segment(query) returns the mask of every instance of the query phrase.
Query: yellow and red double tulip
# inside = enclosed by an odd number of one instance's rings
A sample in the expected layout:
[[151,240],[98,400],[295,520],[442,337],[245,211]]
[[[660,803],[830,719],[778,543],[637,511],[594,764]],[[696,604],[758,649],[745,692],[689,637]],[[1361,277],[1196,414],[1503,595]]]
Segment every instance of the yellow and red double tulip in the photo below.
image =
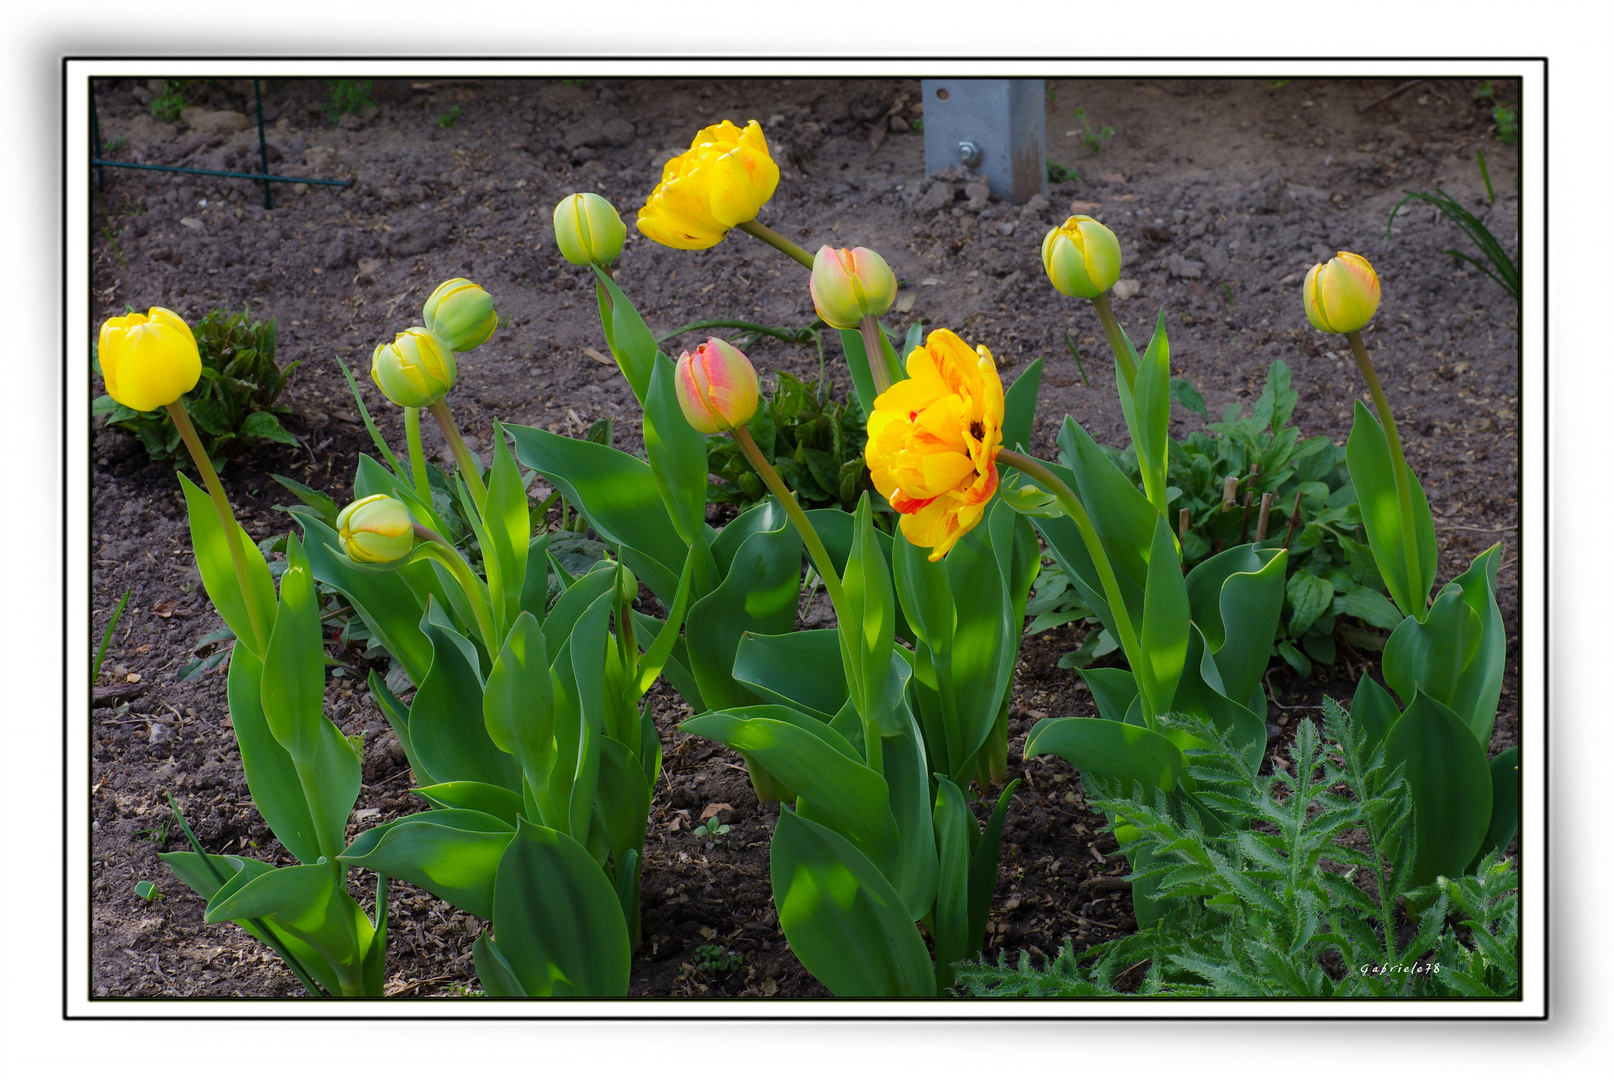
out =
[[123,406],[143,413],[177,402],[198,383],[202,366],[194,335],[186,323],[172,310],[154,306],[145,315],[135,312],[105,321],[99,332],[98,356],[108,395]]
[[1360,255],[1343,251],[1326,263],[1316,265],[1308,272],[1303,289],[1305,310],[1313,326],[1326,333],[1348,334],[1363,329],[1371,320],[1380,302],[1380,285],[1372,265]]
[[998,484],[997,455],[1001,445],[1005,403],[1003,387],[990,352],[982,345],[972,350],[953,331],[940,328],[906,358],[908,379],[897,383],[877,398],[868,422],[868,440],[865,455],[875,487],[901,515],[900,530],[912,545],[932,548],[931,561],[941,560],[962,535],[979,522]]
[[662,179],[638,214],[637,228],[652,240],[674,248],[692,250],[709,248],[719,243],[730,228],[755,218],[761,207],[771,198],[779,179],[779,169],[770,157],[760,125],[753,119],[743,130],[727,120],[699,131],[687,152],[665,163]]

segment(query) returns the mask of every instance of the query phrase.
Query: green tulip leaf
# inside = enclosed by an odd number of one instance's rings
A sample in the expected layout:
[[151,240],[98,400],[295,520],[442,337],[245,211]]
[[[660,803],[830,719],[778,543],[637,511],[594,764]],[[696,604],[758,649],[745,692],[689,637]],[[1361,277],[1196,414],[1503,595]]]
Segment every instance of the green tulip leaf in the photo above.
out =
[[856,710],[866,723],[877,724],[882,735],[897,735],[901,729],[888,695],[896,608],[891,573],[874,536],[870,501],[866,492],[856,506],[853,548],[847,562],[842,583],[848,609],[845,622],[838,625],[843,666]]
[[937,773],[937,787],[933,815],[938,864],[938,887],[929,925],[935,948],[936,993],[944,995],[953,985],[953,965],[958,961],[977,954],[981,943],[970,939],[970,863],[973,849],[979,838],[979,826],[968,808],[962,793],[947,777]]
[[606,332],[608,345],[642,408],[647,397],[657,350],[654,336],[625,295],[606,273],[595,266],[596,280],[610,298],[601,308],[602,325]]
[[812,975],[838,997],[931,997],[936,988],[930,955],[902,899],[866,855],[840,834],[782,806],[771,849],[772,887],[780,924],[794,953]]
[[[177,474],[184,494],[192,542],[198,569],[208,596],[239,642],[261,658],[271,626],[263,626],[264,639],[260,641],[254,630],[236,571],[225,529],[209,496],[182,474]],[[246,573],[260,612],[265,620],[273,619],[276,608],[274,584],[264,557],[253,541],[232,516],[229,527],[234,529],[246,566]]]
[[1415,848],[1411,887],[1432,883],[1437,875],[1459,878],[1481,849],[1492,818],[1492,776],[1484,753],[1463,721],[1445,705],[1419,690],[1387,736],[1385,744],[1387,765],[1401,764],[1412,802]]
[[1193,784],[1181,750],[1163,735],[1141,726],[1097,718],[1068,717],[1044,719],[1038,722],[1027,737],[1023,756],[1027,759],[1042,754],[1055,754],[1079,770],[1117,778],[1169,791],[1180,783],[1189,791]]
[[498,950],[512,973],[530,997],[623,997],[628,991],[631,942],[622,910],[609,878],[592,855],[569,834],[522,821],[498,865],[492,918]]
[[1096,667],[1078,670],[1078,674],[1087,686],[1094,699],[1102,718],[1116,722],[1124,722],[1138,696],[1137,680],[1133,673],[1125,668]]
[[321,858],[320,841],[296,768],[291,756],[274,736],[262,709],[263,664],[250,650],[243,649],[231,656],[227,682],[229,711],[250,794],[261,816],[279,841],[300,863],[311,864]]
[[1188,647],[1190,617],[1189,602],[1173,536],[1163,517],[1157,517],[1139,637],[1138,682],[1156,713],[1163,712],[1176,693]]
[[1518,828],[1520,813],[1521,777],[1519,767],[1519,746],[1513,746],[1502,751],[1489,760],[1492,794],[1492,806],[1491,819],[1474,861],[1470,863],[1468,873],[1479,872],[1479,862],[1491,853],[1506,850]]
[[[1456,701],[1462,672],[1477,658],[1483,634],[1482,620],[1465,601],[1461,589],[1448,587],[1435,599],[1423,623],[1414,618],[1405,620],[1390,636],[1383,651],[1383,677],[1403,702],[1409,702],[1418,690],[1449,708]],[[1485,719],[1486,735],[1494,715],[1494,704],[1491,716]]]
[[1365,671],[1360,678],[1350,709],[1351,722],[1362,729],[1366,737],[1365,751],[1369,753],[1385,738],[1400,718],[1401,712],[1388,692]]
[[287,567],[281,577],[281,600],[265,656],[261,704],[272,733],[300,767],[312,765],[317,751],[320,725],[323,719],[324,671],[323,641],[314,580],[302,546],[295,536],[288,538]]
[[489,935],[488,931],[484,929],[473,942],[473,961],[476,973],[486,995],[493,998],[526,997],[526,991],[510,966]]
[[1134,444],[1148,501],[1163,517],[1167,502],[1166,495],[1167,450],[1169,442],[1170,395],[1169,349],[1162,308],[1157,317],[1157,324],[1154,334],[1138,364],[1133,385],[1135,434]]
[[[897,826],[899,845],[894,865],[885,876],[900,897],[909,912],[927,912],[934,902],[937,885],[937,854],[935,844],[924,839],[933,836],[933,810],[930,786],[931,778],[920,728],[906,703],[899,697],[896,713],[901,729],[897,735],[883,737],[882,757],[883,773],[888,785],[890,807]],[[893,677],[900,690],[910,677],[910,670],[902,657],[893,655]]]
[[1470,568],[1447,585],[1442,593],[1460,589],[1464,601],[1480,622],[1480,638],[1472,658],[1464,665],[1448,705],[1468,724],[1481,747],[1489,747],[1500,694],[1505,664],[1506,635],[1496,598],[1496,582],[1501,552],[1500,545],[1494,545],[1475,559]]
[[515,832],[511,825],[498,816],[467,809],[427,810],[369,830],[356,839],[338,861],[366,868],[415,885],[484,920],[493,920],[495,907],[495,875],[501,859]]
[[1236,701],[1247,701],[1260,687],[1260,681],[1267,668],[1284,601],[1287,552],[1282,549],[1258,549],[1253,545],[1242,545],[1217,554],[1194,567],[1185,578],[1192,619],[1201,630],[1212,653],[1227,696]]
[[475,647],[449,624],[441,609],[432,600],[420,628],[433,644],[433,662],[411,705],[409,727],[412,746],[432,777],[441,782],[472,780],[520,791],[521,772],[517,763],[494,744],[476,703],[482,701],[484,688],[475,663]]
[[706,437],[693,429],[684,415],[675,390],[675,367],[667,358],[656,354],[644,404],[643,435],[652,475],[680,539],[687,545],[703,542],[708,478]]
[[544,634],[535,616],[523,610],[517,617],[486,679],[482,700],[483,720],[488,735],[496,749],[515,757],[535,791],[546,786],[554,761],[554,690]]
[[771,635],[746,633],[740,640],[733,662],[733,676],[736,682],[753,691],[764,700],[798,709],[826,723],[839,711],[849,695],[841,659],[838,632],[832,628]]
[[[521,483],[520,470],[508,448],[503,427],[496,422],[493,435],[494,448],[492,469],[488,481],[481,531],[491,543],[484,551],[484,564],[497,634],[506,633],[520,611],[527,577],[527,560],[532,531],[525,485]],[[498,648],[499,642],[485,642],[490,653]]]
[[418,788],[414,791],[435,808],[443,810],[471,810],[500,819],[513,830],[524,807],[522,795],[505,787],[472,781],[456,781],[451,783],[437,784]]
[[[1383,428],[1360,400],[1355,405],[1355,417],[1347,445],[1347,467],[1356,492],[1359,509],[1375,561],[1393,599],[1405,614],[1421,620],[1425,614],[1427,597],[1434,580],[1437,554],[1433,522],[1425,495],[1415,475],[1407,467],[1406,475],[1410,488],[1413,522],[1403,522],[1388,442]],[[1411,528],[1419,563],[1419,580],[1412,580],[1406,557],[1403,529]]]
[[1026,367],[1006,391],[1004,417],[1002,427],[1002,446],[1011,449],[1029,447],[1031,442],[1043,363],[1040,357]]

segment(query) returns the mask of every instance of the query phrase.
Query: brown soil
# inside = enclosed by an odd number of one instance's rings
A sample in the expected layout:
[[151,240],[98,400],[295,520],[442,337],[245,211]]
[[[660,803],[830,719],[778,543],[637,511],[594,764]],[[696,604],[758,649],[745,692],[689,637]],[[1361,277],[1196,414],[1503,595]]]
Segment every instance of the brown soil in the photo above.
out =
[[[1359,379],[1338,346],[1305,322],[1298,284],[1308,266],[1342,248],[1366,254],[1384,280],[1385,300],[1369,336],[1439,524],[1442,583],[1494,541],[1506,543],[1499,589],[1510,659],[1492,751],[1518,742],[1518,312],[1493,283],[1441,253],[1466,242],[1424,206],[1402,215],[1389,242],[1384,223],[1402,188],[1443,186],[1470,207],[1485,206],[1474,150],[1485,149],[1497,198],[1480,216],[1516,252],[1518,208],[1515,155],[1498,143],[1470,80],[1428,80],[1379,108],[1361,108],[1397,86],[1392,81],[1052,80],[1047,108],[1048,157],[1081,173],[1027,206],[969,204],[961,182],[925,180],[916,80],[377,80],[372,111],[331,126],[320,114],[329,92],[319,79],[265,83],[266,130],[280,174],[354,180],[350,189],[276,187],[271,211],[254,184],[114,169],[94,206],[92,322],[159,303],[193,320],[218,307],[277,319],[280,362],[303,361],[283,397],[305,449],[261,444],[228,465],[223,476],[244,526],[258,540],[289,529],[278,472],[346,500],[358,454],[371,449],[334,358],[362,372],[374,343],[419,320],[420,305],[438,280],[468,275],[494,294],[503,320],[497,335],[463,362],[452,403],[463,429],[486,450],[494,418],[576,434],[601,415],[615,417],[618,446],[640,446],[632,396],[619,373],[584,353],[603,347],[588,276],[555,252],[549,215],[563,194],[595,189],[631,215],[698,125],[760,119],[785,175],[762,220],[812,250],[822,243],[877,248],[908,283],[906,315],[990,346],[1008,380],[1039,355],[1047,361],[1034,452],[1047,456],[1066,412],[1105,443],[1125,438],[1101,330],[1088,307],[1051,289],[1038,260],[1040,237],[1081,199],[1119,235],[1138,293],[1117,307],[1137,341],[1165,306],[1175,374],[1191,377],[1213,412],[1255,397],[1274,357],[1293,367],[1301,430],[1344,440]],[[132,436],[96,427],[92,436],[92,650],[125,588],[132,594],[95,693],[124,698],[92,709],[91,982],[94,996],[285,996],[302,992],[280,963],[234,926],[204,926],[203,903],[170,875],[157,853],[185,846],[177,828],[158,841],[171,791],[209,850],[285,858],[249,801],[217,671],[186,682],[176,676],[198,638],[222,625],[199,588],[173,466],[150,463]],[[786,946],[771,905],[767,848],[777,810],[758,805],[734,754],[676,730],[688,707],[659,685],[653,699],[667,754],[645,854],[643,944],[635,955],[631,994],[652,996],[823,995]],[[1086,945],[1134,928],[1123,864],[1063,761],[1021,761],[1023,737],[1037,718],[1092,710],[1078,679],[1055,662],[1079,641],[1068,626],[1024,643],[1011,722],[1010,774],[1025,779],[1010,808],[987,948],[1054,952],[1066,936]],[[802,327],[813,317],[803,269],[738,232],[708,252],[674,252],[629,232],[617,278],[655,331],[714,316]],[[477,988],[469,956],[476,921],[400,882],[392,894],[388,993],[445,996]],[[256,132],[222,135],[151,119],[147,85],[124,79],[96,85],[101,132],[127,161],[254,169]],[[353,655],[347,677],[330,683],[327,713],[349,734],[366,736],[361,828],[424,808]],[[1279,663],[1270,670],[1277,752],[1326,694],[1348,699],[1357,671],[1342,661],[1301,682]],[[817,375],[814,349],[763,339],[750,353],[760,369]],[[250,82],[227,79],[195,87],[192,104],[250,114]],[[711,849],[690,830],[710,803],[729,803],[727,842]],[[743,964],[728,974],[699,971],[694,949],[710,942],[735,952]],[[364,398],[394,446],[404,445],[400,415],[367,384]],[[1096,153],[1075,133],[1074,108],[1116,132]],[[1063,343],[1075,333],[1094,385],[1083,385]],[[133,892],[143,878],[167,895],[148,903]],[[428,424],[427,453],[448,456]],[[1199,422],[1179,412],[1177,435]]]

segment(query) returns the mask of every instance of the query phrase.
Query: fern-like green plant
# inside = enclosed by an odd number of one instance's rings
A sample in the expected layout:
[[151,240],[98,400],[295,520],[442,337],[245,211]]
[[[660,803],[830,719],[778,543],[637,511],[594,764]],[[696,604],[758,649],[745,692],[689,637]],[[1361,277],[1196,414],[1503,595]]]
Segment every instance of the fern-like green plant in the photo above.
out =
[[[1215,725],[1194,719],[1170,718],[1199,744],[1186,752],[1197,790],[1142,795],[1117,783],[1087,778],[1092,803],[1137,832],[1121,846],[1132,864],[1146,867],[1131,878],[1154,881],[1157,895],[1176,901],[1170,918],[1078,955],[1069,942],[1040,968],[1028,956],[959,965],[961,991],[978,996],[1113,996],[1125,990],[1143,995],[1240,997],[1435,996],[1515,996],[1518,992],[1517,873],[1495,853],[1477,875],[1409,891],[1413,853],[1412,806],[1398,769],[1387,768],[1381,745],[1371,750],[1339,704],[1326,702],[1323,738],[1309,721],[1302,724],[1291,749],[1292,769],[1255,775]],[[1145,968],[1140,986],[1125,987],[1126,977]],[[1396,898],[1405,896],[1408,918],[1399,915]]]

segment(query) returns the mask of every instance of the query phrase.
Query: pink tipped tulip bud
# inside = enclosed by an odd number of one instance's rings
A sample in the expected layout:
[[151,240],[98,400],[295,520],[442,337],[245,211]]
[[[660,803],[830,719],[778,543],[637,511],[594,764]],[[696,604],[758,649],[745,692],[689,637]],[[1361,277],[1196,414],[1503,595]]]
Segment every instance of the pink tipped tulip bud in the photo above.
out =
[[1046,273],[1057,290],[1067,296],[1092,299],[1109,290],[1119,279],[1122,263],[1121,251],[1115,233],[1088,215],[1075,215],[1048,232],[1042,244],[1041,253]]
[[695,430],[708,435],[731,431],[749,422],[757,408],[759,392],[756,371],[746,355],[731,344],[714,337],[696,348],[693,352],[685,351],[677,362],[675,386],[678,399],[687,420]]
[[1370,263],[1359,255],[1343,251],[1326,263],[1316,265],[1308,272],[1303,289],[1304,306],[1309,319],[1316,328],[1326,333],[1347,334],[1361,330],[1370,322],[1380,302],[1380,283]]
[[810,283],[810,291],[819,317],[830,326],[839,329],[855,329],[864,316],[885,314],[895,302],[898,281],[886,261],[877,253],[867,248],[834,249],[826,245],[816,253]]
[[337,519],[339,537],[347,555],[356,562],[375,564],[393,563],[403,559],[412,552],[414,544],[414,523],[407,506],[400,500],[378,493],[351,503],[340,512]]

